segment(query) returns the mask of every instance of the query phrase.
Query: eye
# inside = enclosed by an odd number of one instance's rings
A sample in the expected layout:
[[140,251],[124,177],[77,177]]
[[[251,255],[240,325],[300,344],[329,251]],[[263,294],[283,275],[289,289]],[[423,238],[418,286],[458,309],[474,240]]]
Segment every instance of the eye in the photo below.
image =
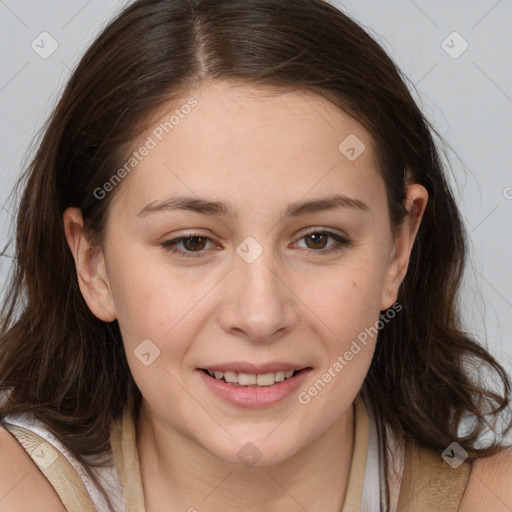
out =
[[[205,248],[206,242],[211,241],[211,238],[199,235],[193,234],[191,235],[179,237],[172,240],[166,241],[161,244],[164,249],[172,254],[177,254],[184,257],[199,257]],[[185,250],[176,247],[180,245],[181,243]]]
[[[312,230],[304,235],[300,240],[306,240],[306,250],[311,254],[315,253],[318,255],[328,254],[333,252],[338,251],[351,244],[350,240],[346,237],[333,232],[327,231]],[[329,239],[335,240],[333,244],[327,246],[326,244]]]
[[[328,231],[322,231],[317,229],[304,234],[299,241],[305,240],[306,244],[306,252],[317,255],[329,254],[333,252],[338,251],[351,244],[350,240],[346,237],[336,233]],[[176,254],[180,257],[200,257],[207,247],[209,243],[213,244],[212,238],[193,233],[186,236],[182,236],[168,241],[164,241],[161,245],[166,251],[172,254]],[[335,241],[330,245],[326,245],[329,239]]]

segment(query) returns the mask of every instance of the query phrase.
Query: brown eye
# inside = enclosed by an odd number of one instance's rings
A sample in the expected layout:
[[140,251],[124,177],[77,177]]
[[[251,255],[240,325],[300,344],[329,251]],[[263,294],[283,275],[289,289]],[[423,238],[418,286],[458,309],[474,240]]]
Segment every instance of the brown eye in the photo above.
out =
[[[305,234],[300,240],[300,242],[304,241],[305,245],[304,249],[308,252],[319,256],[329,254],[332,252],[339,251],[351,245],[351,241],[346,237],[339,234],[328,231],[320,231],[316,230]],[[329,239],[331,239],[332,243],[329,243]]]
[[189,236],[184,236],[163,242],[161,245],[163,249],[170,253],[185,257],[198,257],[204,252],[207,247],[207,243],[212,241],[209,237],[194,235]]
[[306,241],[311,239],[312,243],[311,245],[306,243],[307,247],[311,249],[322,249],[326,247],[327,243],[328,236],[325,235],[327,234],[321,233],[314,233],[303,238],[306,240]]
[[199,251],[205,248],[207,238],[205,237],[194,236],[192,237],[183,238],[183,246],[186,250],[195,251]]

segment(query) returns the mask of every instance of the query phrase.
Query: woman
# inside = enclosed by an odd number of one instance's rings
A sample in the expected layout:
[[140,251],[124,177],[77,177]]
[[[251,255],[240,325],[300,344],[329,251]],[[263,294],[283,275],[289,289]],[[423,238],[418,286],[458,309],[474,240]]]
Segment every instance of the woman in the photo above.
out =
[[[456,296],[464,265],[465,241],[462,222],[442,169],[430,128],[394,66],[381,47],[350,19],[323,1],[228,1],[138,0],[108,25],[82,58],[52,116],[27,176],[18,216],[16,269],[4,310],[1,336],[2,448],[14,467],[0,470],[0,493],[5,510],[24,510],[37,500],[39,510],[310,510],[494,510],[511,505],[511,454],[498,440],[502,432],[497,425],[510,401],[510,381],[501,365],[459,325]],[[482,364],[501,380],[502,390],[494,392],[473,375]],[[492,443],[480,443],[490,424],[495,431]]]

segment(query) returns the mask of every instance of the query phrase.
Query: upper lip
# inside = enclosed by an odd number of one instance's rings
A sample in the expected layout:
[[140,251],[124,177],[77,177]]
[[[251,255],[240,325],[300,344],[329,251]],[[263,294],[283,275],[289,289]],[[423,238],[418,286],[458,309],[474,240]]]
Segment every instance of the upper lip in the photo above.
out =
[[248,362],[228,362],[205,366],[204,369],[214,371],[232,371],[238,373],[248,373],[255,374],[270,373],[279,371],[298,370],[306,368],[306,366],[298,364],[283,362],[270,362],[256,365]]

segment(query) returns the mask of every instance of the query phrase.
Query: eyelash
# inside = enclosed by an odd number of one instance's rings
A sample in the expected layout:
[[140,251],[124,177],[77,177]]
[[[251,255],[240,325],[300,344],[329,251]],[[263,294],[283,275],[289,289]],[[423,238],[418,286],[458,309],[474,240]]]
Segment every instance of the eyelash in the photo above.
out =
[[[316,250],[312,249],[304,249],[307,253],[317,255],[322,254],[320,255],[330,254],[334,252],[342,250],[346,246],[351,245],[351,241],[347,238],[336,233],[328,231],[315,230],[304,234],[299,240],[315,234],[326,235],[334,239],[336,243],[332,245],[327,249],[320,249]],[[193,233],[188,235],[165,241],[161,245],[164,250],[172,254],[177,254],[181,257],[190,257],[195,258],[200,257],[204,250],[198,251],[185,251],[175,248],[175,246],[184,240],[192,238],[203,238],[210,242],[212,239],[208,237]]]

